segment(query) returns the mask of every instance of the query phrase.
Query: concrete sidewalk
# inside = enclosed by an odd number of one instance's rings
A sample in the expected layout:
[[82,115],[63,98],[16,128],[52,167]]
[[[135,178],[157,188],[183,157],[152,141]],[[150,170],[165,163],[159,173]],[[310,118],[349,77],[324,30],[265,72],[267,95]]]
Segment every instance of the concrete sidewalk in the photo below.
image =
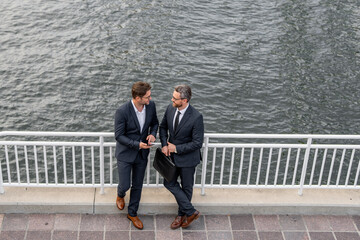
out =
[[[360,190],[322,189],[310,189],[304,190],[303,195],[299,196],[296,189],[264,189],[260,190],[252,189],[206,189],[205,196],[200,195],[200,189],[194,189],[192,202],[197,209],[204,214],[311,214],[340,215],[360,215]],[[88,188],[5,188],[5,193],[0,195],[0,213],[69,213],[110,214],[119,213],[115,205],[116,192],[116,188],[105,188],[105,194],[100,194],[100,189]],[[140,204],[139,214],[172,214],[177,212],[177,205],[173,196],[164,188],[144,188]],[[128,194],[125,199],[128,203]]]
[[0,214],[0,240],[78,240],[111,240],[115,239],[126,240],[130,239],[145,240],[234,240],[360,240],[360,216],[308,215],[255,215],[251,214],[231,215],[202,215],[186,229],[171,230],[169,226],[176,215],[159,214],[155,215],[138,215],[144,224],[144,230],[139,230],[133,227],[125,214],[118,213],[116,214]]
[[172,195],[165,188],[144,188],[139,210],[139,216],[144,224],[144,230],[136,230],[126,217],[126,208],[121,212],[115,207],[116,188],[105,188],[105,194],[100,194],[100,189],[86,188],[5,188],[5,193],[0,196],[0,240],[6,239],[39,240],[47,239],[51,240],[66,239],[87,240],[130,239],[159,240],[163,239],[196,240],[228,239],[235,240],[341,240],[360,240],[360,190],[304,190],[303,196],[299,196],[295,189],[274,189],[262,190],[240,189],[206,189],[206,196],[201,196],[199,188],[194,190],[193,201],[195,208],[201,212],[200,218],[190,225],[188,229],[171,230],[169,226],[177,213],[177,205]]

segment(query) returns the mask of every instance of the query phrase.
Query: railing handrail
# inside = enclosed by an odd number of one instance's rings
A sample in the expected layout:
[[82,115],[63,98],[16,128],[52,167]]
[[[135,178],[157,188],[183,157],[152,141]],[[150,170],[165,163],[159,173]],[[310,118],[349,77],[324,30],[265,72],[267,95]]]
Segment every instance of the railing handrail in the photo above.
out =
[[[310,138],[315,139],[360,139],[360,135],[344,135],[338,134],[340,135],[326,134],[251,134],[243,133],[245,134],[233,133],[205,133],[204,136],[211,138],[247,138],[251,139],[255,138],[270,139],[306,139]],[[62,132],[40,131],[1,131],[0,136],[52,136],[75,137],[101,137],[99,136],[108,137],[114,137],[114,133],[110,132]]]
[[53,136],[72,137],[101,137],[99,136],[108,137],[114,137],[114,133],[108,132],[61,132],[41,131],[2,131],[1,133],[0,131],[0,136]]

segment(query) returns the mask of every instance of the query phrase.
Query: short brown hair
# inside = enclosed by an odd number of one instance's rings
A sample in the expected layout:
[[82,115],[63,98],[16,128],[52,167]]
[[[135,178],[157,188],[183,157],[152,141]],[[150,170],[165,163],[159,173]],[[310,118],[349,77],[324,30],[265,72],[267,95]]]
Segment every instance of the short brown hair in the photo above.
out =
[[175,91],[180,93],[180,97],[183,99],[187,99],[187,102],[189,102],[191,98],[192,94],[191,89],[188,85],[179,85],[175,87]]
[[138,96],[139,97],[143,97],[151,88],[150,84],[145,82],[137,81],[139,82],[135,82],[132,87],[132,96],[134,99]]

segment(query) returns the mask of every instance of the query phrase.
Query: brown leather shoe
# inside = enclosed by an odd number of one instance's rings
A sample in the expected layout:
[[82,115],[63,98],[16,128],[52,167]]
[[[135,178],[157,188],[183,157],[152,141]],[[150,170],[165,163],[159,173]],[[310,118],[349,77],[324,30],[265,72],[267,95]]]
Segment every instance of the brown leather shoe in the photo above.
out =
[[181,225],[182,228],[186,228],[195,220],[199,218],[200,214],[200,212],[196,210],[191,216],[186,217],[186,218]]
[[143,229],[143,224],[142,222],[137,216],[133,217],[128,214],[127,213],[127,217],[131,222],[132,220],[132,222],[135,227],[139,229]]
[[118,196],[117,195],[116,203],[117,207],[119,210],[123,210],[125,206],[125,203],[124,198],[122,198]]
[[180,227],[184,220],[185,220],[186,216],[185,215],[183,216],[177,216],[175,219],[172,223],[170,227],[172,228],[170,229],[176,229]]

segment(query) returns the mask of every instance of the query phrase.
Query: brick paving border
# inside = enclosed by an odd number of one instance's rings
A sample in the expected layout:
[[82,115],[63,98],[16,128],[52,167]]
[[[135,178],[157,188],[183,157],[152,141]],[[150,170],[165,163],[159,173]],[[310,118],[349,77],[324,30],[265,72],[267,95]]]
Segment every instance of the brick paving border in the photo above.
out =
[[170,224],[176,216],[163,214],[155,215],[139,215],[144,224],[144,230],[135,229],[124,214],[0,214],[0,240],[14,240],[19,239],[23,240],[40,239],[59,240],[63,239],[70,240],[110,240],[114,239],[129,240],[135,239],[152,240],[161,240],[165,239],[178,240],[255,240],[332,240],[360,240],[360,216],[314,215],[253,215],[249,214],[239,215],[203,215],[186,229],[170,230]]

